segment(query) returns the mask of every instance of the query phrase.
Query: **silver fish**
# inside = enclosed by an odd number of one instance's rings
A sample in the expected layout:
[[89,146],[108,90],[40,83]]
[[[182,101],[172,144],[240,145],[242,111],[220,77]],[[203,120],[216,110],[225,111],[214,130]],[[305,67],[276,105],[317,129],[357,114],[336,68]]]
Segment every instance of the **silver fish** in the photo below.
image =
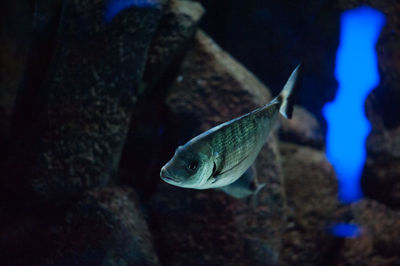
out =
[[249,113],[214,127],[195,137],[182,146],[178,147],[172,159],[161,169],[160,176],[166,183],[185,188],[202,189],[217,188],[229,185],[237,180],[252,165],[264,144],[273,126],[277,119],[279,111],[285,118],[291,118],[293,108],[293,104],[290,97],[297,79],[299,66],[298,65],[289,78],[280,94],[269,103]]

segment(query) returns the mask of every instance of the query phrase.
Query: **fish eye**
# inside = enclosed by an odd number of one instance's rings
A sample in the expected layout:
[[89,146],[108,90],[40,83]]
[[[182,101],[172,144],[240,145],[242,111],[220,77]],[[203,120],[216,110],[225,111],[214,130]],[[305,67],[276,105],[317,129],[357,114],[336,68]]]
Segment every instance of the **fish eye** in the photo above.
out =
[[198,166],[198,161],[195,160],[191,161],[188,165],[188,169],[190,169],[192,171],[196,170]]

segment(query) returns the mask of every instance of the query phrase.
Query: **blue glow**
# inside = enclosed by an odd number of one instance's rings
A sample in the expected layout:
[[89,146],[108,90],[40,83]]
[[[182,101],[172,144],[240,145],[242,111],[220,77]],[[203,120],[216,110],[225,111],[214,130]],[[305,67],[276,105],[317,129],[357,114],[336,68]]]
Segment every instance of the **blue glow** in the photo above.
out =
[[360,236],[362,231],[360,227],[354,224],[339,223],[334,225],[329,228],[330,233],[337,237],[346,238],[355,238]]
[[104,18],[105,22],[108,23],[119,13],[124,10],[128,8],[135,7],[153,7],[159,5],[159,0],[108,0],[106,4]]
[[365,6],[344,12],[341,18],[341,27],[340,44],[337,52],[335,76],[339,83],[339,87],[334,101],[325,105],[323,109],[323,114],[328,124],[326,151],[327,157],[335,169],[339,184],[339,198],[344,202],[352,202],[361,198],[360,178],[366,157],[365,142],[370,130],[370,125],[364,114],[364,103],[367,96],[373,88],[379,84],[379,78],[375,48],[380,32],[385,22],[385,18],[383,14],[371,8]]

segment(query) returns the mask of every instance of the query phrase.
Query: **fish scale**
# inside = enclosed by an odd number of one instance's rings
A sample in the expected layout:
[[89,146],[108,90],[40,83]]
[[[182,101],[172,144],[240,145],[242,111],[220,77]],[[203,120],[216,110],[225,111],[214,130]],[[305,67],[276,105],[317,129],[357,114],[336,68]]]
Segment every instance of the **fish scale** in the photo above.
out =
[[249,155],[254,149],[259,148],[260,143],[264,143],[266,136],[269,132],[270,119],[279,111],[279,104],[269,104],[254,111],[227,124],[220,130],[213,133],[215,134],[210,134],[212,149],[218,154],[222,154],[220,171],[223,172],[232,168]]

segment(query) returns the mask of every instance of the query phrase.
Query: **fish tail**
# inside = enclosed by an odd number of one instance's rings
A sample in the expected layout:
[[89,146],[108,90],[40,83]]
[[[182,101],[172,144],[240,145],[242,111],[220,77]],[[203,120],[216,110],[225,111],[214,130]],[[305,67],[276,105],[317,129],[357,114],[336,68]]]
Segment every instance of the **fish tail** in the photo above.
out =
[[274,99],[280,103],[280,113],[286,118],[290,119],[292,116],[294,103],[293,102],[293,91],[296,84],[297,79],[300,66],[299,64],[292,73],[289,78],[287,82],[284,86],[281,92],[281,93]]

